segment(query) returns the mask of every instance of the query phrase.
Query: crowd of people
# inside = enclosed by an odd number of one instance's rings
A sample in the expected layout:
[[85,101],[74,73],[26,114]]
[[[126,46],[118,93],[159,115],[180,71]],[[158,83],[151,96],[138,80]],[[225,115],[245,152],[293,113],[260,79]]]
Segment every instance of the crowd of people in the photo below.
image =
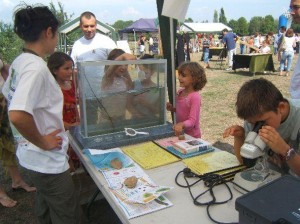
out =
[[[0,143],[1,149],[0,157],[11,176],[13,189],[22,189],[28,192],[36,191],[36,216],[40,223],[82,223],[81,210],[69,167],[75,169],[74,163],[78,163],[78,159],[70,147],[66,130],[81,123],[77,106],[77,94],[74,75],[77,75],[76,62],[107,60],[136,60],[135,56],[116,48],[115,42],[106,36],[96,33],[96,16],[90,12],[83,12],[80,17],[80,26],[84,36],[75,42],[70,56],[60,52],[54,52],[58,41],[58,20],[47,6],[25,6],[16,10],[14,21],[14,31],[24,42],[23,52],[13,62],[9,68],[2,63],[1,68],[1,84],[3,95],[0,96],[1,139]],[[300,136],[300,107],[296,101],[285,99],[280,92],[271,82],[263,78],[251,80],[243,84],[237,95],[236,104],[237,116],[245,121],[244,126],[231,125],[224,132],[223,137],[234,136],[234,151],[238,159],[242,163],[240,148],[247,134],[257,121],[264,121],[264,125],[259,131],[259,135],[268,147],[269,161],[278,167],[281,172],[300,176]],[[173,126],[174,134],[179,136],[185,133],[197,138],[201,138],[201,115],[202,100],[200,91],[204,88],[207,82],[205,69],[197,62],[190,62],[186,57],[184,62],[178,64],[178,79],[180,86],[176,96],[176,108],[170,103],[166,103],[166,109],[176,114],[178,119]],[[253,45],[255,52],[269,53],[271,44],[280,61],[280,75],[285,71],[287,76],[291,69],[291,61],[297,41],[292,29],[285,30],[282,26],[278,36],[270,33],[263,38],[257,33],[252,37],[244,39],[240,44]],[[113,65],[106,68],[101,86],[97,83],[99,89],[112,92],[144,88],[153,86],[153,68],[140,66],[139,68],[144,74],[144,80],[132,80],[125,65]],[[237,35],[224,28],[222,38],[217,39],[227,47],[229,70],[232,65],[232,57],[236,49]],[[300,99],[300,65],[299,59],[292,77],[290,92],[293,99]],[[201,40],[206,68],[210,68],[207,58],[207,49],[215,43],[208,35],[202,35]],[[300,23],[300,0],[291,0],[290,7],[294,22]],[[18,203],[6,194],[0,186],[0,204],[5,207],[13,207]],[[17,162],[24,168],[34,186],[29,186],[22,178],[17,168]],[[128,97],[119,103],[143,105],[150,96],[146,96],[133,102]],[[144,48],[140,46],[141,60],[152,56],[144,54]],[[155,111],[147,103],[139,112],[145,112],[146,105],[151,114]],[[190,42],[187,36],[181,36],[186,43]],[[145,44],[145,38],[141,36],[140,45]],[[125,115],[118,113],[118,118]],[[50,56],[47,63],[46,56]]]
[[[265,53],[271,53],[278,56],[278,60],[281,64],[279,70],[281,76],[288,76],[291,69],[291,64],[294,54],[298,54],[299,52],[300,37],[298,33],[294,33],[293,29],[289,28],[287,31],[285,26],[281,26],[277,33],[269,32],[263,35],[258,32],[249,36],[242,36],[234,33],[225,28],[220,35],[216,34],[198,33],[193,41],[189,38],[185,43],[185,49],[189,49],[190,52],[202,52],[202,59],[205,63],[204,67],[209,69],[209,60],[208,56],[210,47],[225,47],[227,54],[227,61],[228,66],[227,70],[231,70],[233,54]],[[185,59],[184,58],[180,61],[188,61],[188,54],[185,50],[183,54],[187,55]],[[178,44],[177,44],[177,53],[181,49]],[[178,36],[177,42],[182,41]]]

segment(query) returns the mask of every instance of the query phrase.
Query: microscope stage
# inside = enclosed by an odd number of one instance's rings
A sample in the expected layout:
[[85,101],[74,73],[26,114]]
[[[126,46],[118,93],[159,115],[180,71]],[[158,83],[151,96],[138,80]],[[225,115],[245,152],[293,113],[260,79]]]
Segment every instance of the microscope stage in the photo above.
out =
[[249,169],[244,171],[243,171],[236,174],[233,181],[233,187],[238,191],[244,194],[245,193],[252,191],[259,187],[264,185],[280,177],[282,175],[274,170],[270,170],[269,173],[263,175],[258,171],[253,169]]

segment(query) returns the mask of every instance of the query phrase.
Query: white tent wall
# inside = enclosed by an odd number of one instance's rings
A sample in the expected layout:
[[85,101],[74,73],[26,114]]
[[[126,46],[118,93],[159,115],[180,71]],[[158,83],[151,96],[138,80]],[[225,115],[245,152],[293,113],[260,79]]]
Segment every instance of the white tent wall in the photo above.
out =
[[222,23],[183,23],[185,24],[181,25],[180,30],[184,32],[189,32],[206,33],[211,33],[220,32],[227,27],[228,31],[232,31],[232,29],[231,28],[227,26]]

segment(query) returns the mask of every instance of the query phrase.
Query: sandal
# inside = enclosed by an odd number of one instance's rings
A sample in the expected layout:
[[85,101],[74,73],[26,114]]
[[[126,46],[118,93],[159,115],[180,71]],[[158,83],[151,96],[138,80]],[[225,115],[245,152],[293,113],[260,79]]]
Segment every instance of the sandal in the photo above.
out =
[[17,201],[15,201],[7,196],[7,195],[0,197],[0,204],[5,207],[9,208],[14,207],[17,203]]

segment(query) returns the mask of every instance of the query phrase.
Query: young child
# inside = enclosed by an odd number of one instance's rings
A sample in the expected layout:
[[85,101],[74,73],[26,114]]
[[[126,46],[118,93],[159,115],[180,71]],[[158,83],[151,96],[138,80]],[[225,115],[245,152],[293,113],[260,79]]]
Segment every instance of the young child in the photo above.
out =
[[[105,73],[102,79],[101,86],[101,91],[104,93],[108,93],[109,96],[106,97],[101,100],[102,106],[106,110],[98,110],[98,117],[97,122],[100,123],[103,119],[107,120],[108,119],[114,123],[124,119],[126,115],[126,109],[131,113],[132,107],[132,98],[129,94],[125,93],[133,88],[133,84],[132,80],[128,71],[128,65],[115,65],[105,66]],[[136,60],[135,56],[127,53],[121,49],[115,48],[109,54],[107,60],[115,60],[119,61],[128,60]],[[106,115],[109,114],[109,116]]]
[[[134,89],[140,91],[147,90],[143,93],[141,93],[134,95],[133,100],[133,105],[138,115],[142,117],[146,117],[150,120],[157,117],[160,110],[160,102],[159,98],[160,96],[159,89],[154,87],[158,87],[157,80],[157,76],[156,78],[158,67],[156,64],[142,64],[138,65],[139,71],[139,79],[134,80]],[[154,57],[153,55],[145,54],[139,60],[144,60],[153,59]]]
[[240,118],[245,120],[244,127],[234,125],[228,128],[224,132],[223,137],[234,136],[234,151],[240,163],[244,163],[240,154],[241,147],[244,142],[248,132],[252,130],[254,124],[259,121],[264,121],[265,125],[259,130],[259,135],[270,149],[265,151],[269,157],[268,160],[275,165],[281,169],[277,170],[285,173],[289,170],[300,177],[300,158],[299,154],[300,132],[300,114],[299,101],[289,101],[283,97],[279,90],[269,81],[262,78],[258,79],[254,79],[247,82],[242,86],[237,95],[236,108],[237,116]]
[[172,112],[176,112],[176,117],[177,123],[173,127],[176,136],[180,136],[183,132],[196,138],[201,138],[200,121],[200,109],[202,101],[201,96],[199,92],[205,85],[207,81],[205,72],[204,68],[195,62],[185,62],[179,66],[178,71],[178,78],[181,88],[178,92],[176,98],[176,108],[173,108],[173,104],[167,103],[167,110]]
[[[68,55],[62,52],[55,52],[49,57],[48,62],[48,67],[52,74],[55,78],[61,89],[64,97],[63,112],[63,117],[64,125],[66,130],[73,126],[79,125],[80,120],[76,100],[76,93],[74,80],[72,80],[73,70],[74,64],[72,58]],[[69,147],[68,153],[70,157],[69,159],[70,171],[72,173],[79,167],[80,163],[79,159],[70,146]]]

